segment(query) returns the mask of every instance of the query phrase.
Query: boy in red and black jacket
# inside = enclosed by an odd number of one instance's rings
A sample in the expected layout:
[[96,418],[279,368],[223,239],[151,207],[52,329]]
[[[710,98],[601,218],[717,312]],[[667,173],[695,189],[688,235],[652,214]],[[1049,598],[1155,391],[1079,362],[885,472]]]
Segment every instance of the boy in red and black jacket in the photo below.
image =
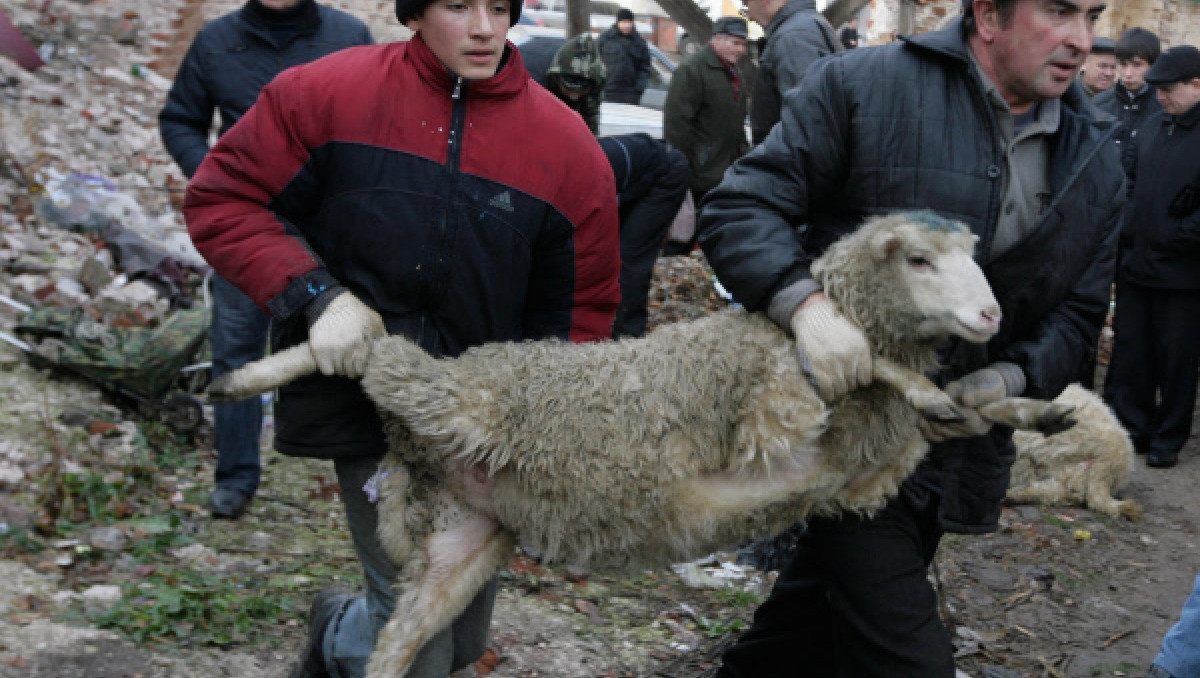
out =
[[[276,448],[288,455],[333,458],[368,590],[362,598],[324,591],[312,605],[310,644],[292,677],[361,676],[379,628],[393,613],[395,569],[375,536],[376,508],[364,490],[386,449],[380,418],[357,384],[372,340],[386,333],[407,335],[434,356],[452,356],[481,343],[550,337],[578,342],[609,337],[618,298],[619,247],[616,190],[607,160],[582,120],[529,78],[518,51],[504,38],[521,5],[507,0],[397,0],[397,17],[417,33],[410,42],[349,49],[284,73],[266,87],[256,105],[214,147],[190,183],[185,211],[192,239],[214,268],[273,316],[272,343],[277,349],[308,340],[322,373],[283,387],[276,403]],[[475,660],[484,650],[493,585],[474,602],[455,625],[425,646],[411,675],[442,676]]]

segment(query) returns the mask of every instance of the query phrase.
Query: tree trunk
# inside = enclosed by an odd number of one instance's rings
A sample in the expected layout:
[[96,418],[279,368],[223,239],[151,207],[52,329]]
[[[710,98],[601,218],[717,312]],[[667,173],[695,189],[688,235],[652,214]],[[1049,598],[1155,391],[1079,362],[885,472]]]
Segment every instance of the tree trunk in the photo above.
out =
[[705,11],[700,8],[693,0],[658,0],[658,4],[668,15],[672,19],[686,31],[691,39],[702,45],[708,43],[712,34],[712,22]]
[[859,13],[869,2],[869,0],[834,0],[822,13],[832,26],[837,29]]
[[[566,34],[568,39],[584,33],[590,32],[590,0],[567,0],[566,23]],[[512,0],[515,2],[520,2],[523,0]]]
[[[658,0],[659,6],[696,41],[701,44],[705,44],[710,40],[712,31],[712,22],[705,11],[692,0]],[[834,0],[822,13],[829,22],[836,28],[847,22],[868,4],[870,0]],[[568,0],[569,5],[573,2],[579,4],[584,0]]]

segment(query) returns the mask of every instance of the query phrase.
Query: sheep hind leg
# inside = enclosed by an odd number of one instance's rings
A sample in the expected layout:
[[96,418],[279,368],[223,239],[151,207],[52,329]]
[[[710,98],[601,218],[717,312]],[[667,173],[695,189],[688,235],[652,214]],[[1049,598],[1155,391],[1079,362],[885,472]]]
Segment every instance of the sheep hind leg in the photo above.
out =
[[985,420],[993,423],[1006,425],[1019,430],[1037,431],[1048,436],[1068,430],[1077,423],[1076,417],[1072,416],[1077,408],[1053,402],[1035,399],[1014,397],[1004,399],[981,406],[976,412]]
[[889,386],[902,394],[906,401],[930,422],[947,424],[964,422],[967,417],[953,399],[922,374],[885,358],[875,357],[873,361],[873,379]]
[[1086,490],[1085,503],[1088,508],[1115,518],[1122,516],[1131,521],[1139,521],[1142,516],[1141,506],[1133,500],[1118,500],[1112,494],[1110,484],[1096,474],[1088,479],[1088,485]]
[[422,553],[414,556],[419,560],[404,568],[401,578],[410,577],[402,586],[401,597],[391,618],[381,631],[368,665],[367,678],[393,678],[405,675],[420,649],[436,634],[451,624],[508,558],[515,544],[511,535],[491,519],[480,515],[474,515],[448,530],[435,532],[428,537]]

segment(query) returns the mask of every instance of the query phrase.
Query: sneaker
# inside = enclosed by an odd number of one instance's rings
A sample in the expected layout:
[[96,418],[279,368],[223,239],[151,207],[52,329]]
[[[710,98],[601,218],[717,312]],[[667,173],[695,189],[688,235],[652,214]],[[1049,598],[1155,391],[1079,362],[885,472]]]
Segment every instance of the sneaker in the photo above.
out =
[[1174,676],[1157,664],[1153,664],[1146,676],[1146,678],[1174,678]]
[[209,498],[209,506],[212,517],[219,519],[236,520],[244,513],[252,496],[237,489],[218,487]]
[[312,602],[309,614],[309,636],[299,662],[293,668],[287,678],[330,678],[323,654],[323,642],[326,631],[331,623],[348,604],[354,600],[353,596],[342,590],[330,588],[319,592]]

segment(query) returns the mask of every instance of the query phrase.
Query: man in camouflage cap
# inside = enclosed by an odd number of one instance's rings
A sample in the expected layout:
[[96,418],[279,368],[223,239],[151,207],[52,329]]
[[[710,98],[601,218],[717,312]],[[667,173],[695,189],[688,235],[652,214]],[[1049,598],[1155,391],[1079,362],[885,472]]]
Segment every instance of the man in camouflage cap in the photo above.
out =
[[599,112],[607,77],[605,64],[601,58],[596,42],[590,34],[581,34],[570,39],[559,49],[546,73],[546,86],[569,107],[580,114],[594,134],[598,131]]

